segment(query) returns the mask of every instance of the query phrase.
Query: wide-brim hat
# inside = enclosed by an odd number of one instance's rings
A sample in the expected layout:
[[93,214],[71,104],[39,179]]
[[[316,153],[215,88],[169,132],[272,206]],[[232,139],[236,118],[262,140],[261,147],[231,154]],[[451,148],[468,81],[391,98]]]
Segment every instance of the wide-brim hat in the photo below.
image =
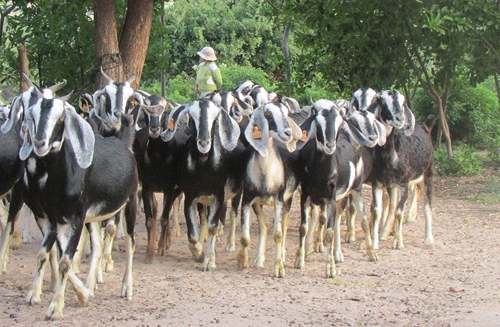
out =
[[210,61],[216,61],[217,59],[215,55],[214,49],[211,47],[204,47],[202,50],[197,53],[202,59]]

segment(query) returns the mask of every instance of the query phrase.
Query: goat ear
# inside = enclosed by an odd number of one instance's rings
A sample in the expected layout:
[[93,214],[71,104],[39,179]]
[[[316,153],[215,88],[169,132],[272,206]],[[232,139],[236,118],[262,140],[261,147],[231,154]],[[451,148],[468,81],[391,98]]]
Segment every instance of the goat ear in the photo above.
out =
[[161,133],[161,137],[163,141],[167,142],[171,140],[176,132],[178,128],[178,121],[188,114],[190,106],[188,105],[182,105],[182,106],[172,109],[168,118],[167,125],[167,129]]
[[383,146],[386,142],[387,136],[387,130],[384,124],[383,124],[376,119],[375,118],[374,123],[375,127],[377,131],[378,138],[377,143],[379,146]]
[[20,149],[19,154],[19,158],[24,161],[28,158],[31,153],[33,149],[33,144],[31,138],[31,134],[32,136],[35,132],[34,127],[34,123],[31,114],[27,114],[25,118],[25,121],[23,121],[21,129],[21,133],[23,140],[23,144]]
[[403,104],[404,110],[405,121],[405,125],[403,127],[404,133],[406,136],[410,136],[413,134],[415,127],[415,118],[412,112],[409,107],[405,104]]
[[144,98],[143,94],[139,93],[141,92],[134,91],[133,94],[134,98],[138,101],[140,105],[143,105],[144,103]]
[[135,131],[138,131],[143,128],[147,127],[147,124],[146,124],[144,111],[142,110],[142,106],[138,105],[135,105],[129,113],[129,115],[131,115],[133,119],[134,127]]
[[[254,108],[250,104],[246,102],[242,99],[244,97],[238,94],[235,97],[238,104],[238,105],[243,112],[244,115],[250,116],[253,112]],[[241,96],[241,98],[239,97]]]
[[291,129],[292,129],[292,139],[291,141],[287,143],[287,149],[291,152],[295,151],[297,148],[297,143],[302,137],[303,133],[301,128],[289,117],[287,117],[287,120]]
[[19,96],[15,98],[13,102],[7,119],[4,123],[0,128],[3,134],[5,134],[9,132],[12,128],[12,126],[18,122],[20,118],[22,112],[21,105],[21,96]]
[[348,136],[351,143],[355,142],[359,144],[359,145],[366,146],[370,145],[370,143],[364,135],[356,128],[352,126],[351,125],[348,121],[344,120],[342,123],[342,129]]
[[316,130],[316,126],[315,122],[316,116],[312,115],[306,119],[300,126],[301,130],[301,137],[297,142],[297,150],[301,150],[308,141],[313,137],[314,137]]
[[262,156],[267,158],[269,151],[268,147],[269,141],[269,125],[266,119],[262,110],[258,109],[253,113],[247,126],[244,133],[247,140],[254,149]]
[[234,149],[237,145],[239,138],[240,134],[240,130],[239,126],[234,119],[232,119],[226,111],[221,108],[217,122],[218,126],[218,130],[222,145],[226,150],[230,151]]
[[67,103],[65,103],[65,109],[66,117],[64,121],[65,127],[65,133],[67,138],[71,144],[78,164],[82,168],[88,168],[92,163],[94,151],[95,139],[95,135],[91,127],[82,117],[78,115],[74,107]]
[[93,101],[96,109],[98,110],[101,106],[100,100],[100,96],[104,95],[105,93],[105,89],[104,87],[96,91],[93,95]]

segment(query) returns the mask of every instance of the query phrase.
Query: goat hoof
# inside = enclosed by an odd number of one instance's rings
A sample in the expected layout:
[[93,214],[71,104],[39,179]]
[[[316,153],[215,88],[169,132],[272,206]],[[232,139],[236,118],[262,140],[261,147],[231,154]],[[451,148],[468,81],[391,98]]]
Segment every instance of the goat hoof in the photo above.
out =
[[264,268],[264,263],[265,259],[260,257],[259,255],[258,257],[253,260],[255,261],[253,261],[251,266],[257,268]]
[[340,251],[335,251],[335,261],[336,263],[340,263],[344,262],[344,257],[342,252]]
[[323,253],[324,251],[324,246],[322,242],[318,243],[315,246],[315,252],[318,253]]
[[21,244],[22,244],[22,240],[21,236],[19,232],[14,232],[10,246],[10,248],[14,250],[18,250]]
[[226,245],[225,251],[229,253],[230,252],[234,252],[235,250],[235,244],[230,244]]
[[245,250],[241,249],[237,256],[237,259],[238,265],[240,268],[244,268],[244,269],[249,267],[248,260],[248,255]]
[[167,251],[166,247],[165,247],[161,245],[158,248],[157,252],[157,256],[166,256]]
[[153,264],[155,260],[154,257],[146,257],[145,262],[147,264]]
[[63,316],[62,311],[64,306],[64,302],[59,298],[61,297],[56,297],[58,298],[53,299],[49,307],[46,315],[45,320],[59,320],[63,318]]
[[30,305],[35,305],[39,303],[40,303],[41,299],[41,294],[33,294],[36,293],[32,290],[30,290],[26,298],[26,302]]
[[284,278],[285,276],[285,270],[283,264],[283,262],[279,261],[276,264],[275,262],[274,273],[274,277],[280,278]]
[[31,244],[33,242],[33,238],[29,233],[23,232],[23,235],[22,240],[23,244]]
[[297,257],[295,261],[294,267],[298,269],[302,269],[304,266],[305,262],[303,257]]
[[368,255],[370,263],[371,262],[377,262],[378,260],[378,252],[377,254],[376,250],[372,249],[373,250],[368,250]]
[[109,273],[113,271],[114,269],[114,261],[111,259],[107,259],[109,260],[105,260],[104,269],[105,272]]
[[398,250],[402,250],[404,247],[403,242],[400,240],[395,239],[393,243],[393,249]]
[[336,270],[334,266],[332,267],[329,265],[327,265],[326,274],[326,278],[334,278],[336,275]]

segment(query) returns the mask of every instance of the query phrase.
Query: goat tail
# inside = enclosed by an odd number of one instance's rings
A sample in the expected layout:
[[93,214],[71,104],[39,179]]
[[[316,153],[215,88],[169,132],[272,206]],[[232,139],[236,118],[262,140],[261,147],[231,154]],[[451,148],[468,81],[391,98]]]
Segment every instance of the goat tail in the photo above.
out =
[[436,116],[432,114],[429,114],[426,119],[425,124],[427,128],[429,133],[431,132],[433,128],[436,124],[439,118]]

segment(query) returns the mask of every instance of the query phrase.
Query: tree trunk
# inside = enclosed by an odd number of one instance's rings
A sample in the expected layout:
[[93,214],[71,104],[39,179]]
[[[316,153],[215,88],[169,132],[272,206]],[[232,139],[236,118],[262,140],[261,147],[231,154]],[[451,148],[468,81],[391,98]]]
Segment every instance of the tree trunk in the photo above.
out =
[[131,86],[136,89],[139,87],[143,67],[147,52],[152,21],[153,11],[153,0],[128,0],[127,5],[127,11],[119,46],[123,60],[124,76],[127,79],[133,75],[137,76]]
[[290,96],[291,92],[291,66],[289,54],[288,43],[288,41],[291,27],[288,23],[285,27],[282,43],[282,51],[285,59],[286,65],[286,69],[287,91],[287,96]]
[[[96,53],[95,67],[100,70],[101,67],[106,74],[116,81],[123,81],[123,64],[119,48],[115,15],[115,0],[94,0],[94,42]],[[106,84],[107,80],[103,77],[101,73],[97,73],[95,81],[96,87],[100,88]]]
[[22,77],[22,73],[23,73],[28,77],[30,76],[29,69],[29,65],[27,53],[27,49],[26,49],[25,45],[22,45],[18,46],[18,61],[19,65],[20,87],[20,94],[28,89],[28,86]]
[[495,73],[494,75],[495,85],[497,93],[497,96],[499,104],[499,110],[500,108],[500,86],[499,82],[498,73]]
[[452,150],[452,145],[450,132],[445,113],[446,109],[443,105],[443,100],[442,98],[438,96],[436,100],[437,100],[438,109],[440,118],[441,130],[445,138],[448,157],[450,159],[451,159],[453,155]]
[[[166,78],[164,69],[162,67],[161,72],[161,77],[160,75],[161,84],[161,96],[165,98],[166,90]],[[162,2],[161,22],[163,29],[165,26],[165,3],[163,0]],[[164,40],[165,38],[163,32],[161,36],[162,52],[162,58],[164,61],[166,53],[164,45]]]

